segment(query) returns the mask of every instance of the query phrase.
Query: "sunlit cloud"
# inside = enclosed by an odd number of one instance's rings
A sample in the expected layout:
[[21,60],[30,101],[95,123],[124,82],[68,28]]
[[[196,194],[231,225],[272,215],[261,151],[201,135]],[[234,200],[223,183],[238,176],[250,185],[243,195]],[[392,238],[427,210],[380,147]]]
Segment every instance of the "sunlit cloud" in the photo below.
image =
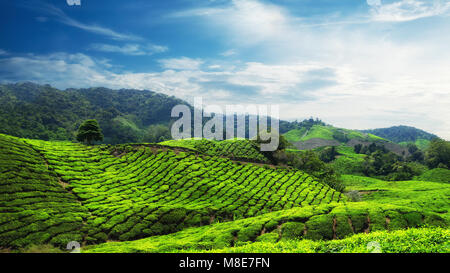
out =
[[425,1],[419,0],[403,0],[397,1],[387,4],[383,4],[379,2],[374,1],[370,2],[372,9],[371,8],[372,18],[374,21],[387,22],[402,22],[415,20],[423,18],[436,16],[446,14],[450,11],[450,2],[446,0],[429,0]]

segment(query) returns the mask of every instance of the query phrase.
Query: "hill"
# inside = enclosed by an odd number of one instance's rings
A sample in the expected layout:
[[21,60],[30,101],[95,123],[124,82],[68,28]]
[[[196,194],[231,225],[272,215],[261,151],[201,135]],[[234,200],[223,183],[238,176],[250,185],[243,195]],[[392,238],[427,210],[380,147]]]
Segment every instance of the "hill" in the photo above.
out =
[[[217,250],[255,242],[284,243],[301,239],[312,240],[325,240],[342,239],[355,234],[418,227],[425,225],[446,227],[448,223],[448,183],[424,182],[386,182],[363,177],[345,176],[346,183],[350,188],[370,193],[362,202],[351,202],[347,197],[298,170],[228,158],[221,152],[229,150],[213,142],[208,143],[197,140],[188,140],[184,143],[171,142],[163,144],[139,143],[135,144],[90,146],[63,141],[48,141],[24,139],[0,134],[0,248],[22,249],[31,245],[49,244],[64,248],[68,241],[77,241],[85,245],[95,245],[83,248],[88,252],[157,252],[193,250]],[[229,142],[250,150],[241,139]],[[214,147],[218,149],[207,149],[202,152],[202,147]]]
[[394,127],[365,130],[363,130],[360,132],[370,133],[400,144],[415,143],[418,147],[422,149],[427,147],[431,139],[439,138],[435,135],[413,127],[407,126],[392,126]]
[[253,142],[246,139],[234,139],[219,141],[203,139],[184,139],[180,140],[171,140],[159,143],[160,145],[164,145],[174,147],[182,147],[191,149],[202,153],[208,155],[212,156],[216,156],[227,157],[236,160],[241,160],[254,162],[259,163],[270,163],[270,160],[261,153],[257,145]]
[[356,130],[352,130],[334,127],[330,125],[316,124],[307,127],[301,127],[288,131],[282,135],[295,147],[300,150],[310,150],[328,146],[344,146],[353,147],[358,144],[365,146],[368,146],[373,143],[384,146],[388,150],[400,155],[408,155],[409,153],[406,147],[392,142],[371,133],[364,133]]
[[98,120],[105,136],[105,143],[117,143],[149,141],[154,142],[170,138],[169,126],[171,109],[177,104],[188,104],[179,99],[150,91],[132,90],[128,89],[114,90],[104,88],[70,89],[62,91],[47,85],[41,85],[25,82],[26,83],[5,84],[0,85],[0,133],[22,137],[46,140],[75,140],[75,133],[82,121],[93,118]]
[[[112,146],[87,146],[66,142],[51,142],[23,139],[0,135],[1,155],[0,191],[2,195],[0,222],[0,246],[5,247],[20,247],[34,243],[62,243],[68,240],[78,240],[88,243],[103,242],[107,240],[128,240],[179,231],[186,227],[206,225],[219,221],[228,221],[290,208],[338,202],[345,199],[342,194],[323,184],[319,183],[303,172],[234,162],[226,158],[209,156],[160,145]],[[19,166],[29,166],[22,170]],[[72,200],[68,203],[63,199]]]

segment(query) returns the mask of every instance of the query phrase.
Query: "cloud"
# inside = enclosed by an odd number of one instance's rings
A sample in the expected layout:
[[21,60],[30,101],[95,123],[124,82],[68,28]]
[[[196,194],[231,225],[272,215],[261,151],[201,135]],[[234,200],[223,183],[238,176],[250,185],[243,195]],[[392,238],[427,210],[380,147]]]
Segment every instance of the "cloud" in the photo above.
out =
[[[31,81],[42,83],[49,83],[59,88],[103,86],[111,88],[131,88],[152,90],[190,100],[196,96],[203,96],[206,104],[280,104],[282,119],[290,119],[317,116],[337,126],[352,128],[380,127],[401,124],[412,125],[430,131],[450,140],[450,122],[447,117],[450,116],[450,80],[447,76],[447,70],[434,69],[431,64],[400,73],[396,69],[410,66],[411,62],[387,69],[380,79],[379,73],[371,76],[367,71],[358,71],[362,68],[351,63],[335,65],[330,64],[294,62],[289,64],[266,64],[258,62],[248,62],[238,67],[230,68],[223,67],[211,71],[202,69],[201,64],[209,64],[203,60],[185,58],[161,60],[164,71],[143,73],[119,72],[105,60],[95,58],[82,54],[55,53],[48,55],[38,55],[8,56],[0,57],[0,82]],[[410,57],[415,52],[411,51],[402,56],[398,56],[394,62]],[[387,61],[380,58],[381,63]]]
[[8,52],[2,49],[0,49],[0,56],[4,55],[8,55]]
[[403,22],[415,20],[423,18],[437,16],[445,14],[450,11],[450,2],[446,0],[443,1],[439,0],[429,0],[425,1],[417,0],[402,0],[387,4],[376,3],[378,4],[372,4],[371,7],[372,20],[380,22]]
[[100,44],[92,44],[89,49],[98,51],[116,53],[120,53],[126,55],[136,56],[149,55],[166,52],[168,49],[168,47],[159,45],[150,44],[146,45],[132,44],[126,44],[122,46],[107,44]]
[[234,55],[238,54],[237,53],[235,50],[231,49],[226,51],[221,53],[220,55],[226,57]]
[[366,1],[369,6],[376,6],[381,5],[381,0],[368,0]]
[[142,40],[142,38],[134,35],[121,33],[102,26],[84,23],[74,19],[70,17],[66,14],[60,9],[50,4],[33,2],[32,4],[25,5],[25,7],[42,12],[52,17],[56,20],[63,24],[77,28],[89,32],[105,36],[110,38],[114,40]]
[[273,38],[282,37],[286,34],[286,28],[289,28],[287,12],[283,9],[275,5],[264,3],[254,0],[232,0],[229,5],[218,8],[204,8],[181,11],[170,14],[171,17],[201,17],[206,19],[213,23],[212,27],[220,27],[232,33],[240,32],[240,34],[234,42],[253,44],[265,41],[273,40]]
[[[387,5],[383,0],[380,5],[372,1],[371,14],[367,14],[367,24],[362,25],[350,23],[356,18],[343,18],[338,16],[311,23],[311,19],[295,17],[282,7],[253,0],[236,0],[220,8],[183,11],[177,14],[178,18],[197,15],[211,31],[223,34],[224,46],[239,52],[240,59],[232,62],[225,58],[218,60],[199,59],[184,57],[159,60],[162,71],[150,71],[146,73],[117,72],[121,68],[110,68],[108,61],[95,59],[85,55],[75,55],[65,54],[40,56],[30,55],[0,58],[0,78],[8,81],[29,80],[52,84],[60,88],[73,87],[105,86],[112,88],[127,88],[148,89],[189,100],[195,96],[203,96],[206,103],[225,104],[247,103],[280,104],[281,118],[290,119],[317,116],[332,124],[346,128],[359,128],[382,127],[401,124],[412,125],[450,139],[450,77],[450,53],[447,46],[450,42],[450,37],[441,34],[448,32],[448,24],[437,25],[432,22],[426,27],[408,26],[414,18],[424,18],[425,14],[443,14],[435,11],[427,13],[433,5],[425,5],[423,1],[408,1],[412,3],[423,2],[423,5],[413,5],[408,9],[401,0]],[[396,24],[378,24],[382,22],[399,22],[398,17],[404,22],[399,29]],[[139,52],[139,49],[128,48],[127,52]],[[113,49],[122,52],[125,46]],[[397,18],[396,21],[384,19],[379,18]],[[332,20],[349,23],[338,24]],[[398,14],[393,17],[386,14]]]
[[188,57],[183,57],[181,58],[177,58],[165,59],[159,60],[159,62],[163,68],[167,69],[184,70],[194,70],[199,69],[199,67],[203,62],[202,60],[187,58]]

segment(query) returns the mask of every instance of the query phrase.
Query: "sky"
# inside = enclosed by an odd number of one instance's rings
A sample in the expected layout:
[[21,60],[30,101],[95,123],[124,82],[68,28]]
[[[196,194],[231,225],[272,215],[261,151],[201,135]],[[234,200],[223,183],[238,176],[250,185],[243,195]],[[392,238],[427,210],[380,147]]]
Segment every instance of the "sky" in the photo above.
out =
[[158,1],[154,0],[121,1],[117,0],[80,0],[80,5],[76,5],[77,0],[1,0],[0,8],[0,82],[30,81],[54,86],[61,89],[103,86],[116,89],[127,88],[151,90],[178,97],[192,102],[194,97],[202,96],[204,104],[253,104],[280,105],[280,118],[290,120],[317,117],[334,126],[352,129],[365,129],[404,125],[414,126],[450,140],[450,0],[189,0]]

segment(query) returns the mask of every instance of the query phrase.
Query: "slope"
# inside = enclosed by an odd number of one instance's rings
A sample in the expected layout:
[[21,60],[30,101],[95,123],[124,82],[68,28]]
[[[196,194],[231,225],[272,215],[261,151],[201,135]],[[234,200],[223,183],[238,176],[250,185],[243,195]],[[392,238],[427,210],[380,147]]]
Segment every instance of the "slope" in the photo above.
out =
[[[342,194],[314,180],[303,172],[279,168],[263,167],[252,164],[244,164],[220,157],[212,157],[192,152],[186,152],[158,145],[129,146],[118,154],[115,146],[87,146],[66,142],[49,142],[38,140],[21,139],[0,135],[2,140],[13,139],[17,142],[25,143],[35,151],[36,160],[40,160],[41,167],[46,162],[59,192],[79,198],[83,211],[89,211],[89,217],[84,216],[86,226],[83,240],[87,243],[103,242],[107,240],[128,240],[179,231],[186,227],[206,225],[219,221],[227,221],[295,207],[323,204],[346,199]],[[21,176],[21,170],[6,177],[4,183],[14,186],[17,176]],[[12,210],[18,201],[7,197],[2,205],[7,210]],[[5,161],[9,161],[12,147],[6,146],[0,151]],[[39,173],[37,179],[44,180],[49,178]],[[33,203],[26,208],[36,213]],[[2,246],[11,246],[5,242]],[[18,220],[20,225],[26,224]],[[30,184],[35,184],[31,179]],[[41,194],[45,194],[45,188]]]
[[428,224],[438,226],[446,226],[445,221],[436,214],[419,211],[415,209],[387,204],[383,205],[362,202],[342,204],[333,203],[324,205],[290,209],[269,213],[259,216],[230,222],[218,223],[208,226],[185,229],[179,232],[167,235],[149,237],[144,239],[126,242],[112,242],[84,248],[82,252],[106,252],[110,253],[119,252],[176,252],[187,250],[194,252],[209,250],[215,250],[228,247],[234,247],[248,243],[261,241],[274,243],[279,241],[302,240],[322,240],[341,239],[359,233],[368,233],[387,230],[391,231]]
[[362,130],[362,132],[367,133],[371,133],[373,134],[394,142],[405,145],[409,143],[413,143],[417,146],[422,149],[426,148],[431,140],[438,137],[435,135],[419,129],[409,126],[395,126],[387,128],[382,128],[366,130]]
[[59,182],[55,173],[50,170],[41,156],[31,147],[19,139],[0,134],[0,247],[21,247],[31,244],[43,244],[50,243],[54,245],[63,246],[70,240],[83,241],[83,223],[88,217],[88,210],[79,203],[75,195],[65,190]]

